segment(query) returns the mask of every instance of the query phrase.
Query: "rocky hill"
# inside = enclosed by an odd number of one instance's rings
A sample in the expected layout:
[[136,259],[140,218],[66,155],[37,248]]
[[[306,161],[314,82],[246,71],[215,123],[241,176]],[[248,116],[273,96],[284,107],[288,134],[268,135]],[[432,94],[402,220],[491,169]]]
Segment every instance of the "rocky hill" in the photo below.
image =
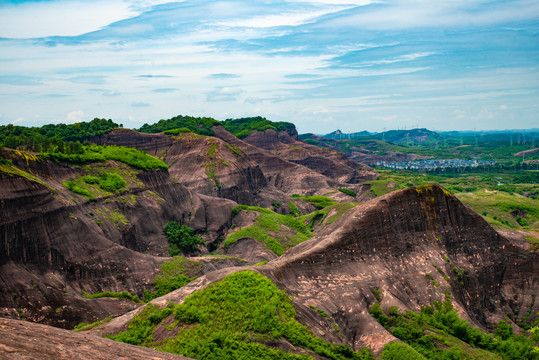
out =
[[[378,175],[367,166],[354,161],[339,152],[301,142],[293,125],[258,118],[218,121],[180,116],[158,122],[159,129],[145,124],[146,133],[114,127],[113,121],[101,121],[107,128],[92,133],[85,144],[42,137],[35,128],[12,142],[20,149],[0,149],[0,316],[28,320],[70,329],[81,322],[94,324],[80,326],[98,335],[109,335],[124,342],[153,347],[197,358],[208,352],[219,358],[238,356],[301,359],[370,359],[368,348],[378,353],[387,343],[397,340],[396,334],[374,315],[409,310],[418,312],[437,302],[449,302],[465,320],[486,331],[493,331],[497,322],[506,318],[517,333],[535,321],[539,305],[534,299],[539,290],[538,253],[519,246],[496,231],[449,192],[436,185],[413,187],[373,199],[365,183]],[[0,345],[0,350],[11,356],[23,356],[12,349],[17,338],[24,339],[30,331],[41,331],[36,344],[52,341],[56,344],[46,356],[62,355],[68,344],[86,341],[100,347],[93,358],[104,356],[101,347],[111,347],[111,354],[133,358],[158,355],[114,345],[86,335],[65,334],[65,343],[58,343],[61,331],[7,321],[0,330],[14,330]],[[180,257],[170,258],[171,240],[166,229],[169,223],[190,231],[199,240]],[[38,347],[30,345],[21,350],[31,358]],[[40,154],[23,146],[50,149]],[[61,129],[76,140],[72,128]]]
[[[231,268],[211,273],[180,289],[154,301],[154,305],[162,307],[169,301],[179,304],[186,300],[187,296],[208,288],[235,273],[247,270],[259,272],[291,296],[296,313],[296,320],[310,328],[316,336],[335,344],[346,344],[357,350],[365,346],[378,351],[395,338],[369,314],[369,308],[378,303],[386,309],[396,305],[401,309],[418,311],[420,307],[430,305],[434,301],[443,301],[448,294],[452,296],[454,306],[463,318],[484,329],[492,329],[495,323],[510,314],[516,314],[515,321],[530,313],[536,313],[539,309],[534,299],[538,291],[538,255],[514,246],[487,225],[485,221],[462,204],[452,195],[440,187],[434,185],[401,190],[367,202],[355,208],[311,239],[295,247],[277,259],[261,267]],[[95,330],[99,334],[114,334],[127,329],[127,324],[140,313],[140,309],[115,319]],[[186,325],[179,322],[164,335],[171,338]],[[265,345],[281,348],[288,338],[285,336]],[[302,347],[288,346],[288,350],[301,353]]]

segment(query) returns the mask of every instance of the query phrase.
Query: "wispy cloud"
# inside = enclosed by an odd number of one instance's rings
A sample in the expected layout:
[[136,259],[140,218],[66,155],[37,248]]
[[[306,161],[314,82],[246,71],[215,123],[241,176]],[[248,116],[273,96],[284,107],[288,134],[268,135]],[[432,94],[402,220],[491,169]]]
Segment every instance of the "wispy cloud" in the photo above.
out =
[[207,93],[207,98],[206,96],[207,101],[213,102],[220,101],[232,101],[236,100],[238,96],[244,92],[242,89],[234,87],[221,87],[223,88],[218,88]]
[[[539,101],[539,49],[537,45],[539,3],[529,0],[501,1],[479,0],[436,2],[424,0],[373,1],[367,0],[275,0],[267,2],[195,0],[176,1],[156,0],[98,0],[94,2],[51,0],[44,2],[28,2],[21,5],[0,4],[0,36],[21,38],[0,40],[0,91],[1,125],[22,117],[24,125],[55,121],[76,121],[97,116],[111,118],[132,127],[182,113],[220,118],[261,114],[274,120],[294,121],[302,132],[326,132],[348,125],[352,131],[415,122],[437,126],[467,126],[470,121],[482,122],[487,127],[498,127],[507,119],[512,119],[518,128],[536,122],[536,105]],[[464,110],[465,114],[455,115],[455,110]]]
[[212,74],[207,77],[210,79],[224,79],[222,80],[235,79],[240,78],[241,76],[237,74],[223,73],[215,73],[217,74]]
[[41,85],[42,83],[41,79],[37,77],[21,75],[0,75],[0,84],[16,85],[27,86],[37,85]]

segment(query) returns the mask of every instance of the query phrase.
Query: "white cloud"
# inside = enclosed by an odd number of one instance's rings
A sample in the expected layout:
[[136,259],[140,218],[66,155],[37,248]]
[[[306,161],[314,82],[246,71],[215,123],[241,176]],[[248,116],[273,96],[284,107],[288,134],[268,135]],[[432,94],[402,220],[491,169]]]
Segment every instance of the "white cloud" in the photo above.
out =
[[82,110],[76,110],[71,112],[66,115],[66,121],[68,124],[71,123],[75,123],[80,122],[87,121],[87,118]]

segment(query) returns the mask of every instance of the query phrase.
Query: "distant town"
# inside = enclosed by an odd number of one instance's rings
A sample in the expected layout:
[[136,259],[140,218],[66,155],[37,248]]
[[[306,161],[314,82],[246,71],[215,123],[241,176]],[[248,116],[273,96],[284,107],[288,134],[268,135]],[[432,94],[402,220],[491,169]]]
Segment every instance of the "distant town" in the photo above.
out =
[[428,160],[423,160],[403,162],[392,162],[378,161],[375,165],[391,169],[406,170],[426,170],[426,171],[439,169],[452,168],[477,167],[480,166],[492,166],[496,164],[496,161],[474,160],[448,159],[432,159]]

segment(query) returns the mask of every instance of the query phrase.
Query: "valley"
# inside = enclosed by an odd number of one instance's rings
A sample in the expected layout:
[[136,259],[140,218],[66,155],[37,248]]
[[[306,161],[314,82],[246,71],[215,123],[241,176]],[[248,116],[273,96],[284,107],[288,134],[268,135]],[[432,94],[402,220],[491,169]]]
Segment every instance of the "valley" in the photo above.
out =
[[[28,128],[10,125],[0,127],[0,338],[0,354],[10,359],[38,356],[39,346],[18,348],[16,344],[30,335],[57,344],[45,358],[61,358],[62,348],[96,359],[105,359],[113,353],[127,358],[266,359],[539,359],[539,204],[539,160],[535,145],[537,133],[436,133],[423,129],[390,131],[379,134],[299,134],[291,122],[274,122],[258,117],[225,120],[180,116],[128,130],[110,120],[98,119],[85,123]],[[495,161],[497,165],[435,169],[431,171],[391,170],[375,165],[379,162],[456,158]],[[89,356],[83,342],[95,343],[95,353]]]

